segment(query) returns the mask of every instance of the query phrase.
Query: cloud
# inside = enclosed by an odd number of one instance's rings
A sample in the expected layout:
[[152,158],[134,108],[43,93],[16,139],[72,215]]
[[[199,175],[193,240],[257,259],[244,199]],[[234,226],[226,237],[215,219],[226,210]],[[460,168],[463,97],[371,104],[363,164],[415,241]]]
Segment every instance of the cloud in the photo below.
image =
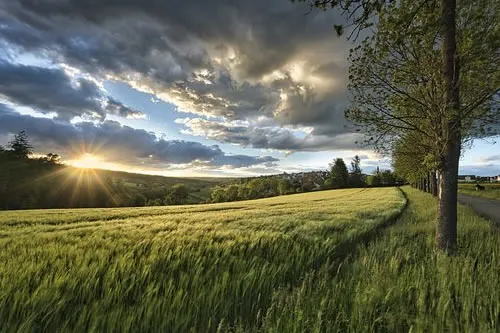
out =
[[360,139],[358,134],[352,133],[339,134],[333,137],[324,135],[318,136],[310,134],[300,137],[295,134],[292,129],[273,126],[270,123],[266,124],[272,126],[259,126],[268,122],[264,119],[256,123],[247,123],[240,125],[236,125],[229,123],[211,121],[199,118],[176,119],[176,122],[184,125],[187,129],[183,133],[197,136],[201,136],[224,143],[235,143],[247,147],[292,151],[318,151],[332,149],[351,149],[356,148],[356,140]]
[[64,120],[70,120],[75,117],[89,116],[90,117],[104,119],[108,113],[129,118],[136,118],[144,115],[140,112],[130,108],[107,96],[103,90],[93,81],[79,77],[73,78],[69,76],[61,69],[22,65],[0,60],[0,94],[13,103],[33,108],[43,113],[55,112],[58,118]]
[[[164,2],[154,0],[132,1],[55,0],[43,3],[32,0],[13,0],[0,3],[0,37],[6,45],[5,49],[42,54],[61,63],[66,63],[96,77],[123,81],[140,90],[152,93],[158,98],[174,103],[182,111],[209,117],[221,117],[231,121],[243,121],[260,117],[272,118],[279,125],[311,127],[316,141],[327,141],[326,137],[337,139],[348,132],[343,112],[347,105],[346,82],[346,52],[349,46],[345,40],[336,38],[331,25],[339,21],[339,15],[334,11],[314,11],[307,16],[308,4],[293,4],[288,1],[248,0],[231,1],[179,0]],[[301,149],[295,141],[281,133],[284,138],[279,146],[286,150]]]
[[459,174],[475,175],[480,176],[493,176],[500,175],[500,163],[487,163],[489,164],[479,165],[460,165],[459,170]]
[[493,155],[482,158],[481,157],[481,162],[487,163],[492,162],[500,162],[500,154],[496,154],[498,155]]
[[267,156],[260,157],[243,155],[227,155],[217,146],[207,146],[200,143],[178,140],[166,140],[157,138],[154,134],[143,130],[121,125],[117,122],[107,120],[101,123],[83,122],[73,124],[54,119],[40,118],[18,114],[7,106],[0,103],[0,135],[8,133],[14,133],[25,130],[38,151],[45,150],[53,150],[70,158],[76,158],[85,153],[95,154],[113,162],[125,164],[140,164],[144,162],[151,166],[166,167],[170,165],[191,164],[208,167],[216,167],[227,166],[233,168],[238,168],[278,161],[275,157]]

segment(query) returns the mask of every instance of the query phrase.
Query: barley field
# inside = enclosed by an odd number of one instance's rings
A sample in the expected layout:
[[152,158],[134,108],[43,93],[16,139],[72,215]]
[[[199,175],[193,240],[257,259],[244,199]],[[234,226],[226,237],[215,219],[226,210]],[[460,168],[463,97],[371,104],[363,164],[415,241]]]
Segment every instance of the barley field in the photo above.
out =
[[[328,191],[222,204],[147,208],[58,210],[9,212],[0,213],[0,311],[0,332],[386,332],[500,332],[500,231],[465,207],[459,207],[459,249],[454,256],[448,257],[434,251],[436,201],[432,196],[404,186],[404,195],[396,188],[355,189]],[[405,196],[409,199],[406,209],[399,215],[406,202]]]
[[274,318],[270,310],[278,307],[279,295],[284,292],[294,292],[313,272],[333,269],[361,240],[400,212],[406,200],[397,188],[377,188],[328,191],[222,204],[144,208],[89,209],[17,211],[0,213],[0,332],[207,332],[245,330],[258,330]]

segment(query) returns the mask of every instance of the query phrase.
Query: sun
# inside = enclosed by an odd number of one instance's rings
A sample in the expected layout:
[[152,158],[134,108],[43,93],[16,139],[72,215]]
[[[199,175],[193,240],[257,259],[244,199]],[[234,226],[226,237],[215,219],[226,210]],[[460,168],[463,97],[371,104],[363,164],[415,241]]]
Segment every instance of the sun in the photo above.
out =
[[102,163],[102,159],[97,156],[89,153],[85,153],[71,163],[74,166],[80,168],[98,168]]

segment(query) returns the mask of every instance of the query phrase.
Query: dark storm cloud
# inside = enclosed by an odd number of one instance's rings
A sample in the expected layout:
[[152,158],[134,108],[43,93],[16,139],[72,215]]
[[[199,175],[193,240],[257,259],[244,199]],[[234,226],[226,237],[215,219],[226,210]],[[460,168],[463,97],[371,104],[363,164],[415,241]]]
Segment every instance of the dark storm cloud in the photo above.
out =
[[291,129],[275,127],[243,126],[235,126],[206,120],[198,118],[190,119],[177,120],[187,128],[186,133],[197,136],[201,136],[221,142],[238,144],[247,147],[294,151],[318,151],[332,149],[353,149],[357,147],[356,140],[360,139],[357,134],[351,133],[340,134],[336,136],[328,136],[306,135],[299,138]]
[[69,120],[77,116],[87,115],[104,119],[108,113],[126,117],[135,117],[142,116],[141,112],[129,108],[121,103],[106,96],[100,88],[93,82],[84,78],[72,79],[61,69],[21,65],[0,60],[0,94],[15,104],[31,107],[43,113],[56,112],[59,119]]
[[312,126],[314,135],[334,137],[346,132],[343,111],[346,105],[345,78],[345,59],[346,42],[335,37],[332,25],[340,21],[334,11],[305,13],[309,10],[306,4],[292,4],[289,0],[221,1],[192,0],[188,1],[126,0],[53,0],[49,1],[11,0],[0,4],[3,13],[0,35],[10,47],[38,53],[69,64],[94,75],[107,75],[155,94],[178,105],[181,110],[209,116],[223,116],[232,120],[244,120],[260,116],[273,117],[281,124],[296,126]]
[[55,152],[63,151],[68,158],[73,158],[84,153],[92,153],[104,157],[110,162],[136,164],[146,160],[150,165],[187,164],[195,162],[203,165],[215,167],[228,166],[236,168],[273,162],[278,160],[270,156],[258,157],[242,155],[227,155],[217,146],[207,146],[197,142],[158,139],[155,135],[147,131],[124,126],[114,121],[106,121],[96,124],[89,122],[85,122],[73,124],[51,119],[34,117],[17,113],[5,105],[0,104],[0,134],[14,133],[25,130],[38,151],[46,149],[59,149]]

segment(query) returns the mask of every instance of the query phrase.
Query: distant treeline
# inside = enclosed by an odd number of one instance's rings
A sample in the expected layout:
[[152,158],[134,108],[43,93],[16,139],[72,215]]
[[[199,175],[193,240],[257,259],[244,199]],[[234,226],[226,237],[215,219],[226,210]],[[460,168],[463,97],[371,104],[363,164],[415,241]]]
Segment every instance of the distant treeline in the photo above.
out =
[[360,167],[360,160],[357,156],[353,159],[349,171],[342,159],[336,159],[327,171],[308,172],[235,179],[213,178],[178,178],[144,175],[104,170],[82,169],[66,166],[60,163],[60,157],[56,154],[50,153],[45,156],[35,157],[25,132],[21,132],[15,136],[6,148],[0,147],[0,209],[73,208],[100,207],[152,206],[226,202],[253,199],[328,189],[373,186],[390,186],[399,182],[389,169],[381,172],[377,169],[371,176],[363,174]]
[[326,171],[308,172],[292,174],[285,174],[247,178],[241,178],[226,186],[216,186],[212,189],[211,196],[211,202],[215,203],[220,202],[227,202],[263,198],[287,194],[308,192],[318,190],[363,187],[392,186],[403,183],[403,180],[397,178],[391,170],[380,171],[378,167],[372,175],[364,175],[360,167],[360,157],[354,156],[349,171],[343,159],[339,158],[335,159],[330,165],[330,169]]

